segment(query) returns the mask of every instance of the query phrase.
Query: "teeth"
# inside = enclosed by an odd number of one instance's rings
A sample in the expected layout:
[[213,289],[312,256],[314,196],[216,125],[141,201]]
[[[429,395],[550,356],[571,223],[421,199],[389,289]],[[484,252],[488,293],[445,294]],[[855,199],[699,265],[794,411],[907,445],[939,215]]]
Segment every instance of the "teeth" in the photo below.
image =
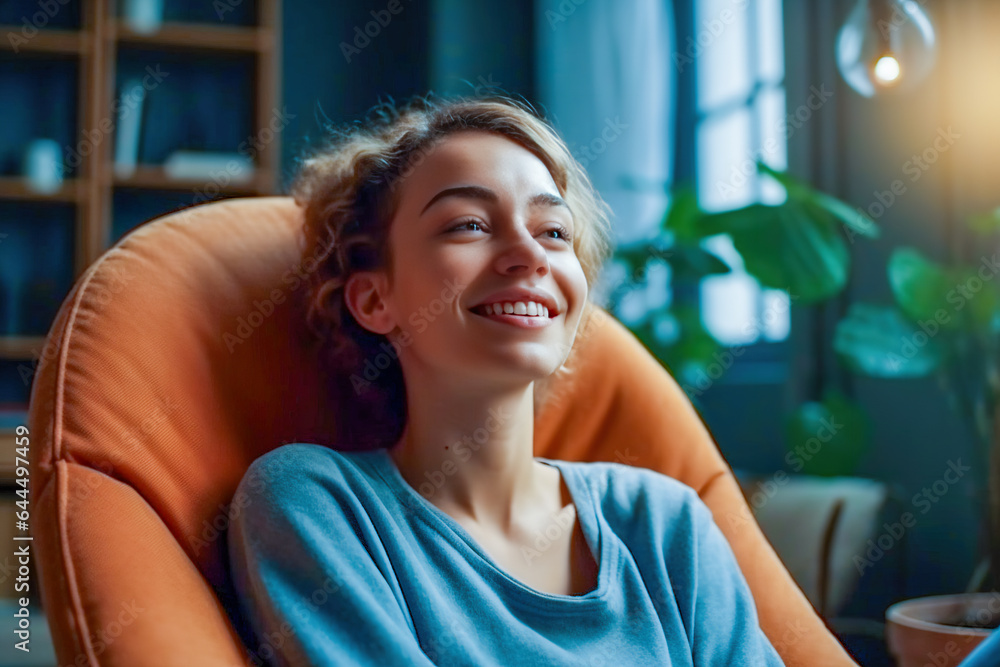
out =
[[522,302],[510,302],[498,303],[482,306],[479,310],[484,314],[510,314],[547,317],[549,316],[549,312],[548,308],[541,304],[534,302]]

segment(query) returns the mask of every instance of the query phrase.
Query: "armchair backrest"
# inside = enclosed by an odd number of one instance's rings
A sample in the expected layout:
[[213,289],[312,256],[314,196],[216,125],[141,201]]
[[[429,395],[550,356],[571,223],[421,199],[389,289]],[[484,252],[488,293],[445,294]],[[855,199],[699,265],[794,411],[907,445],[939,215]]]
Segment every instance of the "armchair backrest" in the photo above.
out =
[[[312,267],[300,257],[300,211],[288,196],[229,199],[195,207],[146,223],[111,248],[80,277],[56,317],[38,365],[31,396],[33,530],[44,603],[60,664],[238,665],[247,663],[225,556],[225,532],[237,506],[229,506],[237,484],[253,459],[289,441],[330,445],[336,413],[304,320],[304,276]],[[763,627],[789,665],[853,665],[797,588],[758,529],[730,471],[690,403],[667,372],[621,324],[600,310],[588,329],[580,332],[581,364],[563,399],[546,406],[536,417],[536,455],[567,460],[607,460],[649,467],[687,483],[699,492],[729,540],[754,593]]]

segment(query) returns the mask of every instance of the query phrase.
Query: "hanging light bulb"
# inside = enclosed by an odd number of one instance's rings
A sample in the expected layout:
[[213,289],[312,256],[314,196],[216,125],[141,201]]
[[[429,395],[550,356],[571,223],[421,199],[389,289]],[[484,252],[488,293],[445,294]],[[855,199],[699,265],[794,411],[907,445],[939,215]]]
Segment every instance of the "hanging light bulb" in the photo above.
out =
[[869,97],[884,91],[897,91],[911,89],[926,77],[933,65],[936,53],[935,33],[929,17],[914,0],[859,0],[838,34],[836,50],[838,68],[846,82],[861,95]]
[[899,80],[900,71],[900,67],[897,59],[892,55],[887,54],[879,58],[874,65],[873,72],[876,80],[883,85],[890,85]]

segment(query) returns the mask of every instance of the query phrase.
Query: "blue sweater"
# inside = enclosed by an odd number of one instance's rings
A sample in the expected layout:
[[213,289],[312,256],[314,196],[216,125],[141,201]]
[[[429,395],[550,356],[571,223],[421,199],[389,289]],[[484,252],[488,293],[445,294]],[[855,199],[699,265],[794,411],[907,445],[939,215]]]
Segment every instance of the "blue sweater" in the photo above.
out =
[[320,445],[298,443],[281,446],[254,461],[238,487],[231,510],[228,543],[232,577],[244,613],[257,639],[251,648],[260,661],[283,666],[473,666],[508,665],[549,667],[674,665],[759,666],[784,665],[759,626],[753,599],[731,550],[708,509],[692,489],[656,471],[614,463],[534,459],[559,469],[577,507],[577,519],[599,567],[597,588],[580,596],[549,594],[526,586],[502,570],[457,521],[430,503],[405,481],[387,451],[339,452]]

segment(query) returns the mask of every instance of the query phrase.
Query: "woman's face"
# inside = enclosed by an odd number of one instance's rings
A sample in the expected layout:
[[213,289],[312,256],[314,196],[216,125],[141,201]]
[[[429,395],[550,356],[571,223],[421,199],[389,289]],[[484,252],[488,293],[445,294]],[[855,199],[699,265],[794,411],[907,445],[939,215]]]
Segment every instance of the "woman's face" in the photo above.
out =
[[[499,135],[477,131],[454,133],[426,151],[423,161],[398,183],[398,206],[390,228],[395,280],[385,285],[383,334],[399,326],[400,360],[407,375],[414,364],[444,372],[449,376],[499,377],[522,383],[547,376],[559,369],[570,351],[588,294],[586,279],[573,247],[574,219],[544,163],[520,145]],[[484,303],[525,301],[526,313],[491,317],[478,313]],[[537,297],[499,296],[499,292],[514,289],[531,290]],[[530,301],[548,302],[549,316],[539,315]]]

